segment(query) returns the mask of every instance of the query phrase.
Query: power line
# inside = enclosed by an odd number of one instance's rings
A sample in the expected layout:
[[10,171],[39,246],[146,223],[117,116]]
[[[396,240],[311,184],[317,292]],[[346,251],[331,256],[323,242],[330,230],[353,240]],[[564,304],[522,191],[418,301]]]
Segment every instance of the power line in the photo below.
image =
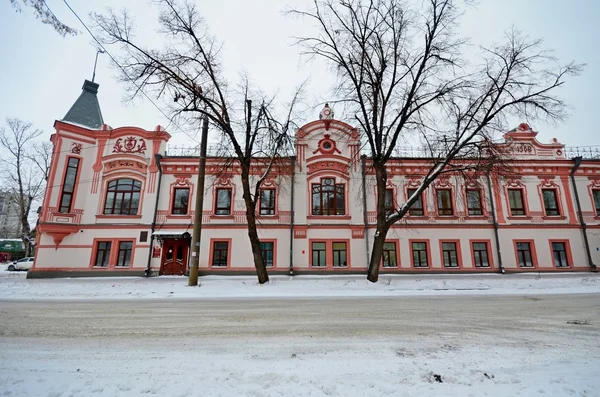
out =
[[187,132],[173,121],[172,118],[167,115],[144,91],[141,86],[134,81],[127,73],[124,68],[117,61],[112,55],[94,35],[84,22],[66,0],[63,0],[66,5],[69,9],[76,17],[90,35],[94,40],[100,47],[111,59],[119,68],[131,83],[135,85],[139,92],[141,92],[148,100],[163,116],[169,120],[169,124],[172,124],[176,127],[191,139],[195,141],[196,139]]

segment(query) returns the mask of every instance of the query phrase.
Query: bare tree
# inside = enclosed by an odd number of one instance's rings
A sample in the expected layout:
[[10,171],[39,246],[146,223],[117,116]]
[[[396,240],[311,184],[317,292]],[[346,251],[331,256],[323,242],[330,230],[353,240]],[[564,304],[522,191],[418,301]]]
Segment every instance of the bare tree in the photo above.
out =
[[[508,118],[518,116],[530,122],[537,120],[561,121],[565,116],[565,104],[555,91],[564,84],[565,77],[577,75],[583,66],[572,63],[561,65],[549,52],[542,49],[540,40],[531,40],[514,30],[507,32],[505,42],[482,49],[475,58],[477,62],[469,64],[467,54],[471,47],[456,32],[461,11],[456,0],[397,1],[393,0],[315,0],[311,10],[291,10],[290,14],[304,18],[316,25],[316,32],[297,39],[307,55],[327,59],[337,75],[336,93],[350,118],[360,126],[375,174],[377,187],[377,222],[367,279],[377,282],[384,243],[390,227],[402,218],[430,184],[443,173],[479,168],[485,162],[487,168],[496,158],[496,147],[490,143],[498,132],[505,131]],[[412,196],[390,213],[385,211],[386,166],[400,144],[421,142],[431,155],[430,167]]]
[[133,97],[143,90],[155,93],[158,98],[167,99],[170,104],[167,110],[175,117],[198,126],[202,117],[206,116],[220,135],[212,139],[223,142],[231,149],[232,157],[240,169],[249,239],[259,283],[264,283],[269,280],[266,266],[261,253],[256,223],[256,211],[262,183],[282,165],[280,159],[290,145],[290,133],[295,129],[292,122],[294,107],[298,100],[299,89],[281,119],[275,116],[276,109],[273,100],[258,90],[252,90],[249,78],[243,78],[239,86],[233,85],[224,77],[219,58],[219,48],[215,39],[208,34],[204,23],[193,4],[186,1],[158,0],[154,2],[160,7],[159,27],[166,43],[163,48],[148,48],[132,35],[132,20],[125,10],[120,15],[112,11],[105,15],[93,14],[103,45],[120,45],[122,53],[117,65],[123,82],[131,86]]
[[49,25],[58,33],[62,36],[71,35],[73,36],[78,34],[78,31],[66,25],[59,20],[48,6],[45,0],[10,0],[10,2],[17,12],[22,12],[24,6],[33,9],[35,17],[41,20],[42,23]]
[[[38,165],[31,160],[32,156],[30,150],[36,139],[42,134],[42,130],[34,129],[31,123],[9,118],[5,121],[8,128],[0,127],[0,146],[4,148],[8,154],[8,159],[2,163],[2,170],[8,190],[16,202],[17,211],[20,224],[20,234],[25,246],[25,256],[31,256],[31,243],[34,238],[34,232],[31,228],[29,219],[32,206],[36,201],[41,199],[44,193],[46,181],[47,169],[43,170],[38,169]],[[46,152],[46,157],[51,156]]]

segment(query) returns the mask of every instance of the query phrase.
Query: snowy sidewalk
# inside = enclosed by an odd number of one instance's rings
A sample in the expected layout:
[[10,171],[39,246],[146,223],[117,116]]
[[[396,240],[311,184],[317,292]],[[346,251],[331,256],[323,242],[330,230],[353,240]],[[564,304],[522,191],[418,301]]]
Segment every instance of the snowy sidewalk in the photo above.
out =
[[187,287],[187,277],[162,276],[151,278],[123,277],[113,278],[25,279],[26,272],[8,272],[0,267],[0,299],[126,299],[263,298],[274,298],[297,297],[301,298],[324,297],[381,297],[435,295],[504,295],[600,293],[600,273],[542,274],[517,274],[503,275],[499,274],[439,275],[382,275],[378,283],[374,284],[367,281],[364,275],[348,276],[271,276],[271,282],[260,286],[254,276],[206,276],[200,278],[199,287]]

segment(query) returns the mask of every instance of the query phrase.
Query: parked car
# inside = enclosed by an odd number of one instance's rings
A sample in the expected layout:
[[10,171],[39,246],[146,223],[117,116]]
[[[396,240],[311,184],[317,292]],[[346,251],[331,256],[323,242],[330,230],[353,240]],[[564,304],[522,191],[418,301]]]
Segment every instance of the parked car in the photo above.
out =
[[27,270],[31,269],[32,266],[34,261],[34,257],[26,257],[15,261],[7,267],[8,272],[9,271],[22,270]]

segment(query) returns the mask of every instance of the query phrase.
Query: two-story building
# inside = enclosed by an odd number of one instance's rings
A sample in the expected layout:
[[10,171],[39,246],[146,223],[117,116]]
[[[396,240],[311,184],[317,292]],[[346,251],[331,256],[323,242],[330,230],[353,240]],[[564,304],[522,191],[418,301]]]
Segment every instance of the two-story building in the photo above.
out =
[[[104,123],[97,98],[98,84],[86,81],[80,97],[62,120],[56,122],[52,139],[54,154],[38,232],[37,256],[29,277],[185,274],[188,267],[196,195],[204,193],[203,226],[199,265],[201,274],[254,273],[252,257],[247,235],[239,172],[223,158],[213,157],[207,159],[205,192],[197,191],[198,155],[187,156],[166,147],[171,136],[158,125],[152,132],[135,127],[112,128]],[[393,226],[387,236],[381,273],[440,272],[591,271],[600,260],[600,158],[572,158],[560,142],[540,143],[527,123],[505,134],[505,145],[513,160],[511,177],[485,176],[467,181],[455,176],[440,178],[426,190],[404,219]],[[319,119],[306,124],[296,132],[295,155],[282,160],[288,163],[266,181],[259,196],[258,227],[262,250],[271,273],[309,273],[366,272],[375,226],[375,180],[368,158],[361,156],[361,138],[359,130],[332,117],[327,106]],[[428,158],[407,156],[390,160],[388,167],[389,182],[386,196],[390,209],[410,196],[430,165]]]

